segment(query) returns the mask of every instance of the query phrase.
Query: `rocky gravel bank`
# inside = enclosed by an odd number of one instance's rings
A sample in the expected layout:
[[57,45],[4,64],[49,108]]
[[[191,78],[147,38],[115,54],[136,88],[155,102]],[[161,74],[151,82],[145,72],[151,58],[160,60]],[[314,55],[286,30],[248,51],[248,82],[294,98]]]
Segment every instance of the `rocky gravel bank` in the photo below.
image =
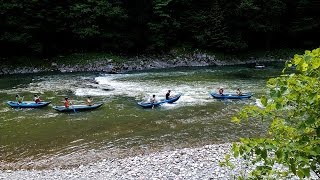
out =
[[[231,145],[227,143],[226,144],[208,145],[198,148],[187,148],[171,151],[158,152],[150,154],[116,159],[105,159],[99,162],[82,165],[76,168],[70,169],[37,170],[22,170],[14,171],[8,170],[4,171],[0,171],[0,179],[60,179],[67,179],[71,180],[78,179],[115,179],[119,180],[130,179],[152,179],[156,180],[191,179],[217,179],[221,180],[228,179],[236,179],[234,175],[246,174],[250,168],[239,159],[230,159],[235,164],[235,168],[231,170],[225,167],[219,166],[219,162],[224,159],[226,153],[230,152]],[[297,177],[293,176],[288,179],[298,179]],[[317,179],[314,174],[311,179]]]
[[237,171],[229,171],[227,168],[219,166],[219,161],[223,159],[225,154],[230,151],[230,144],[223,144],[219,145],[209,145],[199,148],[188,148],[172,151],[159,152],[146,155],[141,155],[133,157],[128,157],[121,159],[104,159],[103,161],[80,166],[80,167],[72,169],[37,170],[0,171],[0,179],[122,179],[200,179],[232,179],[234,174]]
[[92,59],[86,63],[82,62],[78,64],[74,64],[70,65],[62,64],[58,62],[52,62],[50,67],[23,67],[17,68],[4,66],[0,67],[0,75],[10,74],[14,74],[33,73],[54,71],[67,72],[85,72],[96,71],[110,73],[122,73],[130,71],[140,70],[155,69],[178,67],[208,66],[219,66],[232,65],[249,64],[267,62],[277,61],[281,61],[281,59],[277,59],[272,57],[268,58],[254,58],[254,57],[244,60],[236,59],[220,60],[213,55],[209,55],[204,53],[192,53],[194,54],[180,55],[181,56],[166,55],[150,57],[144,56],[131,57],[120,63],[110,58],[102,58]]

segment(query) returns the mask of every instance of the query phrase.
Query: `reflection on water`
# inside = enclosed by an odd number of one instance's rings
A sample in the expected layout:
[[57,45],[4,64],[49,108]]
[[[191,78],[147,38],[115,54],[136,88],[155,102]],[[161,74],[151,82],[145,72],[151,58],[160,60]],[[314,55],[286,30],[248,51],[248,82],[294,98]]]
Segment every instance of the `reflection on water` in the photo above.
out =
[[[39,168],[71,166],[106,158],[118,157],[155,151],[186,147],[237,140],[241,136],[259,136],[264,134],[264,125],[257,121],[237,125],[230,122],[231,117],[237,113],[244,105],[259,102],[256,98],[264,92],[264,87],[267,79],[276,75],[280,72],[279,68],[268,68],[261,70],[244,67],[203,67],[201,68],[182,68],[148,71],[123,74],[76,73],[62,74],[38,74],[26,76],[24,81],[18,80],[21,76],[10,76],[0,78],[0,83],[15,82],[1,86],[0,98],[1,102],[0,107],[0,169],[13,168]],[[52,101],[52,105],[61,105],[63,99],[66,95],[76,104],[83,104],[86,95],[93,96],[94,102],[105,102],[104,106],[94,111],[64,114],[56,112],[52,109],[51,105],[42,109],[10,109],[5,102],[13,99],[15,93],[25,96],[25,100],[30,100],[35,92],[44,100]],[[153,94],[162,99],[169,88],[174,93],[182,92],[183,96],[175,104],[167,104],[155,109],[143,109],[136,104],[139,101],[146,100]],[[244,92],[252,92],[256,95],[250,100],[228,100],[222,101],[216,100],[209,96],[209,92],[220,86],[224,86],[226,90],[232,92],[239,87]]]

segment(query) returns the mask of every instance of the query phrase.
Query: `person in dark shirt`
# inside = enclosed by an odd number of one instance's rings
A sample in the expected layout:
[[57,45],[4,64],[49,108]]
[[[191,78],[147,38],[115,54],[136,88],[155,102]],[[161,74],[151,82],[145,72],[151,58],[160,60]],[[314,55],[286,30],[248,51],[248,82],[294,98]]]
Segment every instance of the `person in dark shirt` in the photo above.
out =
[[170,99],[171,97],[170,96],[171,90],[167,90],[169,91],[166,93],[166,100]]
[[239,97],[240,96],[242,95],[241,89],[240,91],[240,88],[237,88],[236,93]]
[[224,91],[224,88],[222,87],[220,87],[218,93],[220,94],[218,95],[223,95]]

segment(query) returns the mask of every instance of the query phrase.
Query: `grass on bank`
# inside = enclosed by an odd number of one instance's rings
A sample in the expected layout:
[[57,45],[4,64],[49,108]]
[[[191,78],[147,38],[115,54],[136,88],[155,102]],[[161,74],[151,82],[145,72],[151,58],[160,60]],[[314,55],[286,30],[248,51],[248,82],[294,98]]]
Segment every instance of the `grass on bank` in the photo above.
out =
[[113,63],[121,63],[126,62],[126,58],[119,56],[113,55],[109,53],[97,52],[90,52],[86,53],[77,53],[66,55],[59,55],[55,57],[49,58],[43,58],[28,56],[22,56],[6,58],[2,58],[3,62],[2,65],[8,67],[16,68],[23,67],[29,67],[38,68],[42,67],[44,68],[48,68],[52,66],[52,63],[68,65],[83,65],[88,64],[99,61],[109,61]]
[[172,49],[170,52],[171,55],[176,56],[182,56],[188,54],[192,54],[196,53],[203,54],[207,54],[213,56],[215,56],[218,60],[227,61],[231,61],[236,59],[239,60],[246,61],[252,59],[282,59],[286,60],[289,58],[293,57],[295,54],[304,53],[305,49],[293,49],[285,48],[281,49],[265,50],[254,50],[242,52],[234,53],[230,53],[219,51],[213,51],[198,49],[194,49],[188,46],[180,46],[182,47],[177,47]]
[[[27,57],[24,56],[7,58],[2,58],[2,65],[6,67],[18,68],[21,67],[46,68],[50,68],[53,63],[68,65],[82,65],[89,64],[94,62],[103,61],[111,62],[116,64],[120,64],[128,61],[128,58],[123,56],[114,55],[110,53],[100,52],[90,52],[86,53],[77,53],[66,55],[61,55],[51,58]],[[171,50],[168,54],[170,54],[173,56],[180,56],[197,53],[202,54],[206,54],[214,56],[218,59],[224,61],[230,61],[235,59],[244,61],[252,59],[272,59],[270,58],[279,59],[287,59],[295,54],[300,54],[304,52],[304,50],[298,49],[279,49],[268,51],[251,51],[240,53],[234,54],[230,54],[219,52],[201,50],[195,49],[197,50],[184,47],[179,47]]]
[[250,51],[233,54],[224,53],[220,52],[205,52],[210,55],[214,55],[218,59],[224,61],[232,60],[235,59],[244,61],[254,59],[282,59],[286,60],[294,56],[294,54],[301,53],[305,52],[304,51],[304,49],[276,49],[272,50],[262,50]]
[[118,56],[107,53],[95,52],[93,53],[77,53],[64,56],[58,56],[51,59],[51,62],[54,62],[60,64],[70,65],[74,64],[78,64],[82,65],[87,64],[94,62],[101,61],[109,61],[113,63],[121,63],[126,62],[126,59],[123,57]]

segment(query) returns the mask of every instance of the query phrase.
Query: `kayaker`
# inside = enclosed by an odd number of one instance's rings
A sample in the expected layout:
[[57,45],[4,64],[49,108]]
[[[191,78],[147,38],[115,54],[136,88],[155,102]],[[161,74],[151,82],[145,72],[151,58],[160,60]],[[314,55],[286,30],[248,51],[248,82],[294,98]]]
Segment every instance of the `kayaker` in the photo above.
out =
[[223,95],[224,90],[223,87],[220,87],[218,93],[221,95]]
[[22,97],[18,94],[16,94],[16,100],[18,103],[22,103],[24,96]]
[[[157,102],[155,95],[153,95],[151,99],[150,97],[150,103],[154,104],[155,103]],[[154,105],[152,107],[152,109],[154,109]]]
[[242,93],[239,88],[237,88],[236,93],[239,97],[240,95],[241,97]]
[[91,106],[93,103],[93,99],[92,101],[91,96],[88,96],[86,100],[86,105]]
[[150,99],[150,103],[156,103],[156,101],[157,103],[156,98],[154,94]]
[[40,97],[36,94],[35,93],[34,98],[35,103],[40,103],[41,101]]
[[166,100],[168,100],[172,97],[170,97],[171,90],[167,90],[169,91],[167,92],[165,98],[166,96]]
[[69,97],[66,97],[64,103],[65,108],[69,108],[70,104],[70,102],[68,98]]

